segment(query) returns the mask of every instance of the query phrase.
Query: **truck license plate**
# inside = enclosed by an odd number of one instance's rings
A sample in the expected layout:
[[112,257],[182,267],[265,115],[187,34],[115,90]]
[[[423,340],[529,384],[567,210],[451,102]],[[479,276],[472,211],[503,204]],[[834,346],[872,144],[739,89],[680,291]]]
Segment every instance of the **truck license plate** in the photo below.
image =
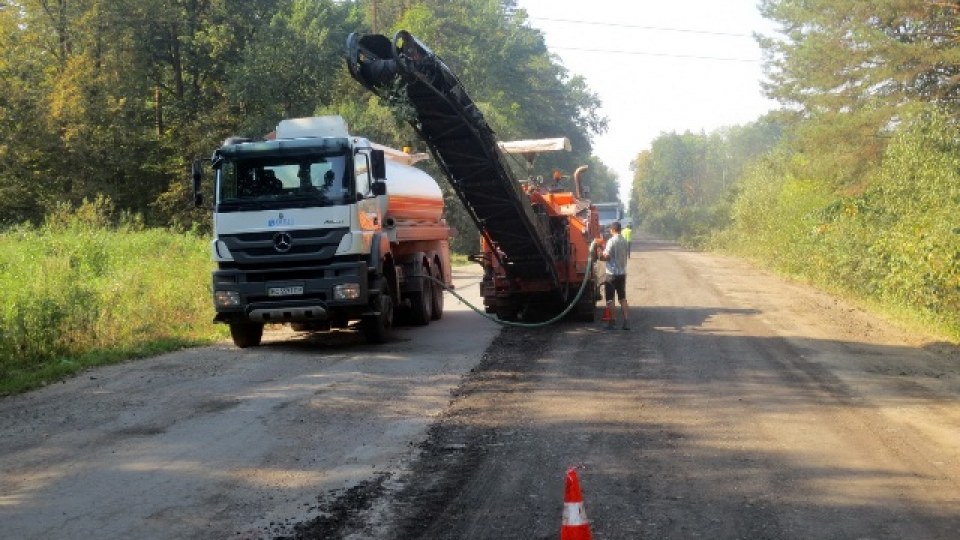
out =
[[285,287],[271,287],[267,289],[267,293],[269,297],[291,296],[298,295],[303,295],[304,290],[303,286],[289,286]]

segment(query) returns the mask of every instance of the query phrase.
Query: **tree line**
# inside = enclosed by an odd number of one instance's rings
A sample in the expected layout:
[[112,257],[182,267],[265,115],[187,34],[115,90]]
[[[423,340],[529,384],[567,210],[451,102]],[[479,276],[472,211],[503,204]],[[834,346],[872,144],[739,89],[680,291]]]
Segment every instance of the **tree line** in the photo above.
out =
[[934,0],[893,0],[885,2],[862,2],[855,0],[762,0],[761,12],[779,26],[775,35],[757,37],[765,55],[765,92],[783,107],[750,124],[706,134],[664,134],[634,160],[630,211],[651,230],[689,241],[723,247],[758,258],[789,273],[840,290],[919,313],[923,319],[943,324],[960,334],[960,160],[960,3]]
[[[567,71],[547,50],[543,38],[512,0],[449,1],[437,0],[243,0],[0,0],[0,185],[0,225],[38,223],[58,205],[106,196],[120,210],[140,215],[148,225],[187,229],[208,226],[208,213],[191,209],[186,177],[191,159],[208,155],[229,135],[265,135],[283,118],[327,114],[344,115],[353,132],[392,146],[416,143],[414,131],[350,78],[343,63],[343,49],[348,33],[409,31],[437,52],[459,76],[501,140],[564,136],[570,138],[574,152],[540,158],[537,164],[546,176],[554,167],[568,173],[581,164],[591,164],[589,180],[595,197],[616,198],[617,188],[614,173],[591,157],[591,138],[607,129],[598,99],[582,78]],[[449,187],[443,183],[448,198],[449,218],[463,233],[460,248],[471,248],[471,229]]]

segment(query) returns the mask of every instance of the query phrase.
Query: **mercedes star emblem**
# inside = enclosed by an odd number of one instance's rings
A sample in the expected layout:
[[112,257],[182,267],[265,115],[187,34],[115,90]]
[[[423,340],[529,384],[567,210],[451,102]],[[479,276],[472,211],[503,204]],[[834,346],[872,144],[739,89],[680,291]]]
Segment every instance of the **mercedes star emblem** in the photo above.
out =
[[274,235],[273,239],[273,243],[274,247],[277,252],[284,253],[290,250],[292,246],[292,238],[288,233],[284,232],[279,232]]

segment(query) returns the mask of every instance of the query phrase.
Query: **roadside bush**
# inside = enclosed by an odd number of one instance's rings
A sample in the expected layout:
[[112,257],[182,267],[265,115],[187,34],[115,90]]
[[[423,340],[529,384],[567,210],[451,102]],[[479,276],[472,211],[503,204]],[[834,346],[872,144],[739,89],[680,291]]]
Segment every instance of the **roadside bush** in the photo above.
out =
[[748,168],[739,186],[740,192],[732,206],[731,217],[733,226],[720,236],[722,243],[750,256],[773,262],[780,270],[794,274],[806,273],[813,257],[820,220],[817,213],[832,199],[828,188],[822,181],[802,176],[803,164],[801,158],[775,153],[760,160]]
[[804,157],[773,154],[751,167],[742,179],[732,213],[733,225],[713,239],[716,244],[762,260],[785,272],[895,308],[908,310],[926,321],[933,321],[955,335],[960,335],[960,211],[960,130],[952,120],[932,110],[905,121],[891,141],[879,166],[861,182],[865,187],[859,195],[838,195],[830,182],[803,177],[804,171],[817,169],[804,164]]
[[929,112],[912,120],[897,136],[889,147],[879,172],[863,196],[846,202],[846,210],[836,217],[836,233],[858,239],[861,278],[857,280],[861,289],[880,300],[919,310],[926,316],[960,329],[960,175],[960,129],[945,116]]
[[84,365],[100,363],[122,351],[133,356],[206,340],[221,335],[222,329],[211,324],[213,311],[208,292],[211,266],[206,240],[195,236],[144,228],[130,216],[113,217],[110,201],[98,199],[74,210],[64,207],[51,214],[43,227],[22,226],[0,234],[0,294],[4,299],[0,313],[0,393],[15,391],[79,369]]

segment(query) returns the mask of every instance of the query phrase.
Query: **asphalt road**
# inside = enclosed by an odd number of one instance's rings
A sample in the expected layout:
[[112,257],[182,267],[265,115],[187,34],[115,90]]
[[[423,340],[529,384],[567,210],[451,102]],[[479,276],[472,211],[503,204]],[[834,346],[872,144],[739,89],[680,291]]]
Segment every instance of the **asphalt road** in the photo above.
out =
[[[0,538],[506,538],[543,539],[559,537],[565,468],[577,465],[594,538],[760,538],[955,539],[960,531],[960,350],[921,332],[900,329],[827,294],[766,274],[735,258],[691,252],[653,240],[636,241],[629,269],[631,331],[606,331],[598,324],[566,323],[539,330],[497,328],[448,297],[445,318],[424,328],[401,329],[393,343],[371,347],[349,333],[322,340],[281,332],[268,334],[263,348],[239,350],[225,344],[99,369],[24,396],[0,400]],[[476,273],[458,276],[458,289],[476,295]]]

